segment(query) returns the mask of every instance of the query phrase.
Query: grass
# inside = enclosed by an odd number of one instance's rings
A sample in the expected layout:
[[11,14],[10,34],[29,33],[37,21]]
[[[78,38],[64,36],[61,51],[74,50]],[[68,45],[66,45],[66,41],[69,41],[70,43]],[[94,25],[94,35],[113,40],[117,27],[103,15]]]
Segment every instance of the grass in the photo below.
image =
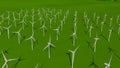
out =
[[[38,64],[38,68],[71,68],[70,62],[68,54],[68,50],[73,50],[78,46],[80,45],[80,47],[76,53],[75,59],[74,68],[95,68],[91,65],[91,61],[98,65],[99,68],[105,68],[104,63],[109,61],[111,54],[110,50],[114,53],[113,58],[111,64],[111,68],[118,68],[120,65],[120,52],[119,48],[120,36],[117,35],[118,24],[116,23],[116,19],[119,14],[120,9],[119,6],[120,6],[119,2],[99,1],[92,0],[92,1],[85,0],[85,1],[78,0],[74,1],[70,0],[71,1],[66,0],[62,1],[61,0],[55,1],[53,0],[49,1],[45,0],[37,1],[39,0],[31,1],[18,1],[12,0],[13,1],[4,0],[6,1],[1,1],[0,4],[1,11],[0,15],[4,13],[6,18],[7,12],[5,11],[10,11],[21,12],[18,10],[22,9],[24,10],[23,15],[25,12],[26,7],[29,15],[26,19],[26,23],[25,28],[21,33],[22,37],[21,41],[21,45],[18,45],[17,35],[11,32],[18,31],[21,26],[20,21],[17,21],[17,28],[13,25],[11,29],[10,30],[10,39],[7,38],[7,32],[4,30],[2,30],[2,34],[0,37],[0,53],[3,51],[7,50],[8,53],[4,53],[8,59],[11,58],[21,57],[23,61],[19,62],[15,67],[16,62],[18,61],[14,61],[7,64],[9,64],[9,68],[35,68],[35,65]],[[49,20],[44,17],[43,13],[44,13],[41,9],[41,8],[45,8],[46,11],[48,7],[52,10],[55,8],[57,10],[56,12],[60,9],[64,10],[63,11],[59,18],[57,18],[56,22],[57,23],[53,22],[52,27],[52,29],[49,28]],[[34,50],[32,52],[31,48],[31,44],[30,41],[26,41],[25,39],[29,37],[32,34],[31,29],[31,24],[28,22],[31,21],[31,9],[35,7],[35,21],[38,23],[35,23],[35,34],[34,36],[37,42],[34,46]],[[72,39],[70,39],[70,36],[73,32],[73,20],[75,11],[78,11],[77,35],[78,37],[76,41],[76,45],[74,47],[72,44]],[[56,37],[56,33],[53,29],[57,28],[60,23],[60,20],[62,20],[65,14],[68,9],[69,9],[70,13],[67,19],[66,18],[66,23],[64,24],[63,29],[60,33],[59,39],[57,42]],[[40,30],[40,22],[38,21],[37,10],[40,8],[45,22],[47,27],[47,31],[45,37],[43,37],[42,30]],[[93,37],[89,38],[88,30],[84,24],[83,15],[84,12],[86,12],[88,16],[91,20],[90,24],[91,23],[93,24],[94,28],[92,32],[92,36]],[[49,60],[48,56],[48,52],[47,50],[43,51],[44,48],[49,40],[49,35],[51,35],[52,41],[52,42],[56,47],[51,49],[51,57]],[[109,32],[109,21],[111,17],[113,17],[113,21],[112,25],[114,28],[113,27],[113,32],[111,38],[111,42],[108,42],[107,40]],[[96,31],[98,34],[100,39],[97,43],[97,46],[96,53],[93,52],[94,37],[96,36]],[[103,19],[105,13],[107,13],[107,19],[105,23],[104,29],[102,33],[100,32],[100,23]],[[96,25],[94,20],[92,20],[93,16],[94,12],[95,13],[99,16],[100,16],[99,24],[97,25]],[[1,53],[0,56],[0,66],[1,68],[4,62],[2,55]],[[8,26],[7,24],[7,20],[3,20],[5,21],[0,25],[3,26]],[[12,14],[9,15],[11,15],[10,19],[11,18],[10,22],[14,25],[13,21]],[[15,14],[17,18],[18,18],[18,14]],[[0,17],[0,21],[2,20]]]

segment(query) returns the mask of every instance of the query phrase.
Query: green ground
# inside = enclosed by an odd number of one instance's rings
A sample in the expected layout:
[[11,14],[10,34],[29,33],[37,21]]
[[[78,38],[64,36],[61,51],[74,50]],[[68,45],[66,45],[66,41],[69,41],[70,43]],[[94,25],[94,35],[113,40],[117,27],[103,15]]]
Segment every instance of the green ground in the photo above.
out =
[[[2,34],[0,37],[0,67],[2,68],[3,63],[4,65],[4,60],[2,54],[3,50],[7,58],[22,58],[21,62],[15,61],[8,62],[9,68],[35,68],[35,65],[38,64],[38,68],[71,68],[71,66],[68,54],[67,55],[69,49],[74,49],[78,46],[80,45],[80,47],[76,53],[75,59],[74,68],[97,68],[97,67],[94,67],[94,62],[99,68],[105,68],[105,67],[104,63],[109,61],[112,52],[113,54],[113,58],[111,62],[111,68],[119,68],[120,66],[120,35],[117,34],[118,30],[118,25],[120,22],[116,23],[117,16],[119,15],[120,11],[120,5],[119,1],[114,2],[110,1],[99,1],[91,0],[93,1],[86,0],[82,1],[76,0],[75,1],[71,0],[62,0],[64,1],[59,0],[57,1],[53,0],[49,1],[50,0],[45,0],[37,1],[39,0],[27,1],[29,0],[23,1],[17,1],[13,0],[10,1],[6,0],[0,2],[0,16],[4,13],[4,17],[7,17],[7,11],[15,12],[16,18],[18,18],[17,12],[20,12],[21,9],[23,9],[23,13],[24,15],[26,9],[29,11],[26,23],[25,28],[21,33],[22,37],[21,41],[21,45],[18,45],[17,36],[18,35],[11,33],[18,30],[21,26],[20,21],[17,21],[17,28],[13,24],[10,29],[10,39],[7,38],[7,33],[5,29],[1,30]],[[46,12],[48,7],[51,10],[56,9],[56,13],[60,9],[63,11],[59,18],[56,19],[56,22],[53,22],[52,28],[50,30],[48,19],[44,19],[45,22],[47,27],[47,31],[45,37],[43,37],[42,32],[40,29],[40,22],[38,21],[37,10],[39,9],[42,11],[41,8],[45,8]],[[35,27],[35,38],[37,41],[34,45],[34,49],[32,52],[31,47],[30,40],[28,41],[24,40],[27,38],[32,34],[31,29],[31,24],[28,22],[31,21],[31,15],[32,15],[31,11],[34,7],[35,11],[35,22],[36,20]],[[74,46],[72,45],[72,41],[70,38],[71,33],[72,35],[73,29],[73,20],[75,11],[78,11],[78,15],[77,20],[78,20],[77,27],[77,34],[78,38],[76,40],[76,45]],[[56,40],[56,34],[54,30],[53,29],[58,27],[60,24],[60,20],[62,20],[67,10],[69,10],[69,14],[63,27],[63,29],[60,33],[59,40]],[[85,11],[91,20],[90,23],[93,24],[94,28],[92,32],[92,36],[90,39],[89,36],[88,30],[84,24],[84,20],[83,17]],[[57,47],[51,49],[51,59],[48,59],[48,51],[43,51],[44,47],[46,46],[49,39],[49,35],[51,35],[52,39],[52,43]],[[113,24],[112,22],[113,31],[110,42],[107,41],[110,27],[109,26],[110,18],[113,17]],[[97,50],[95,54],[91,48],[93,48],[94,40],[95,35],[96,37],[96,32],[97,34],[100,39],[97,44]],[[107,13],[107,19],[105,23],[103,32],[100,32],[101,21],[103,21],[105,13]],[[96,13],[98,17],[99,15],[100,17],[99,23],[98,25],[94,24],[97,23],[93,19],[93,14]],[[5,19],[0,26],[8,26],[7,22],[9,22]],[[10,19],[11,17],[10,23],[14,24],[12,16],[12,14],[10,14]],[[0,17],[0,21],[4,20]],[[93,65],[89,65],[93,62]],[[42,14],[43,15],[44,11]],[[94,61],[93,60],[94,57]]]

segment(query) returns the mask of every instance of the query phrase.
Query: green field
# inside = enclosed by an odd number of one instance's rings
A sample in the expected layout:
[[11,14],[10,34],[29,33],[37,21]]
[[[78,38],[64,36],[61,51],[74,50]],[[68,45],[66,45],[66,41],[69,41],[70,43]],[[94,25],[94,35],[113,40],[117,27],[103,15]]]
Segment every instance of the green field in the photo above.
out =
[[[0,68],[119,68],[120,66],[120,18],[119,20],[120,12],[120,1],[118,0],[90,0],[61,0],[33,0],[29,1],[29,0],[22,1],[10,0],[12,1],[6,0],[1,0],[0,3]],[[76,50],[74,49],[78,48],[75,53],[73,67],[72,66],[72,62],[73,52],[72,54],[70,50]],[[45,46],[53,44],[54,46],[50,46],[50,58],[48,49],[45,49]],[[96,35],[99,39],[97,40],[96,47],[96,51],[94,51],[95,49],[95,41]],[[110,66],[106,67],[105,63],[109,63],[109,62],[111,58]],[[58,29],[58,35],[56,31],[56,29],[57,27]],[[5,62],[4,57],[6,57],[7,61]],[[9,59],[15,59],[11,61]],[[50,39],[51,37],[51,43],[50,41],[49,43]],[[75,38],[75,44],[74,42],[73,44],[74,40]],[[90,35],[90,31],[91,33],[91,38]],[[57,38],[57,34],[58,36],[58,41]],[[18,34],[20,34],[19,36],[18,38]],[[89,27],[92,26],[93,28]],[[44,29],[45,31],[41,30]],[[110,31],[111,28],[111,33]],[[33,48],[32,46],[33,43]]]

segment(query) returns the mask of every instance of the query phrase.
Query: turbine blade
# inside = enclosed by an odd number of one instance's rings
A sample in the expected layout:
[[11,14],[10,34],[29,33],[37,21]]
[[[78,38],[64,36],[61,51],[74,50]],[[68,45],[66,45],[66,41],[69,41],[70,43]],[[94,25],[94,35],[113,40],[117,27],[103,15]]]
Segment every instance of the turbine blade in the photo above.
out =
[[45,46],[43,50],[45,50],[50,46],[48,45],[46,46]]
[[79,46],[75,49],[75,53],[79,48],[80,46]]
[[13,61],[19,59],[17,58],[13,59],[8,59],[8,61]]
[[3,57],[6,62],[7,60],[7,59],[4,53],[2,52]]
[[5,62],[2,66],[2,68],[5,68],[5,65],[8,63]]

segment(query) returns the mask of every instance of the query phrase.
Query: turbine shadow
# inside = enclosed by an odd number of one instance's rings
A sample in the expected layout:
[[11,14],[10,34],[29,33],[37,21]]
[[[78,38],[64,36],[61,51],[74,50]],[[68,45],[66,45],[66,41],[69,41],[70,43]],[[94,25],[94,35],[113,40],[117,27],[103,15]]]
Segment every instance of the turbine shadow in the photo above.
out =
[[72,65],[71,55],[70,52],[65,52],[65,53],[69,58],[70,65]]
[[88,66],[89,67],[99,68],[97,64],[96,64],[94,59],[94,55],[93,54],[92,60]]
[[14,64],[12,68],[17,68],[18,64],[21,64],[19,63],[25,60],[25,59],[21,57],[20,57],[17,59],[17,63],[16,61],[15,66]]

